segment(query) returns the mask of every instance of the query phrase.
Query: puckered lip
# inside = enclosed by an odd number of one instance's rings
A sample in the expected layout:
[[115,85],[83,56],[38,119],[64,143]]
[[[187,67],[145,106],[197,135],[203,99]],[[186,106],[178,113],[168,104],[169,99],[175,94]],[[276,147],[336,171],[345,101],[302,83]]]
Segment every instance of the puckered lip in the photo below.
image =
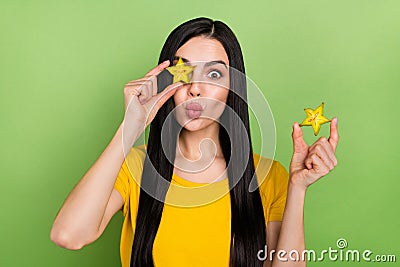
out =
[[196,110],[200,111],[204,110],[205,106],[201,102],[192,100],[193,101],[190,101],[186,102],[185,107],[185,109],[190,110]]

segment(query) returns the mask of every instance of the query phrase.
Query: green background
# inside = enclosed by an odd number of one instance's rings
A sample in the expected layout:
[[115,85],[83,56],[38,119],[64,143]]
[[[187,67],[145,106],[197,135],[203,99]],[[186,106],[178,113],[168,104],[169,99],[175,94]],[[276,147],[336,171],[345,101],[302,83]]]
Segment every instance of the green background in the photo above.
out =
[[[398,106],[400,83],[400,28],[400,1],[311,0],[305,1],[208,1],[10,1],[2,0],[0,6],[0,160],[1,189],[0,266],[119,266],[119,244],[122,214],[115,215],[101,239],[79,251],[69,251],[59,248],[50,241],[49,234],[54,217],[70,191],[89,168],[108,144],[123,118],[123,87],[128,81],[139,78],[156,64],[162,45],[170,31],[184,21],[199,16],[205,16],[226,22],[236,34],[242,46],[247,74],[263,91],[270,104],[275,119],[277,135],[276,158],[288,169],[292,153],[291,126],[294,121],[301,121],[305,118],[304,107],[315,108],[324,100],[326,117],[338,116],[340,140],[337,150],[338,165],[333,171],[308,190],[305,213],[306,243],[308,249],[322,250],[336,247],[337,238],[346,238],[349,249],[370,249],[376,254],[394,254],[399,257],[399,190],[398,169],[400,145],[398,139]],[[376,266],[376,263],[358,263],[332,262],[326,259],[323,263],[311,263],[307,266]],[[329,125],[323,125],[320,135],[315,138],[310,127],[303,129],[308,144],[329,133]],[[394,262],[379,265],[396,266]]]

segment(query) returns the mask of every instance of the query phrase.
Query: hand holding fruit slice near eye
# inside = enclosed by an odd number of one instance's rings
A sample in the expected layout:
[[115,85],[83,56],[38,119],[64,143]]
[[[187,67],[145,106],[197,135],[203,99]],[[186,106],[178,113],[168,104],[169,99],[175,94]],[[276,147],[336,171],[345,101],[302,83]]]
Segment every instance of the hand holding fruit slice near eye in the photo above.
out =
[[312,126],[314,131],[314,136],[318,135],[321,125],[331,121],[331,120],[323,116],[324,101],[323,103],[314,110],[310,108],[306,108],[303,110],[307,113],[307,118],[300,124],[298,125],[303,126]]

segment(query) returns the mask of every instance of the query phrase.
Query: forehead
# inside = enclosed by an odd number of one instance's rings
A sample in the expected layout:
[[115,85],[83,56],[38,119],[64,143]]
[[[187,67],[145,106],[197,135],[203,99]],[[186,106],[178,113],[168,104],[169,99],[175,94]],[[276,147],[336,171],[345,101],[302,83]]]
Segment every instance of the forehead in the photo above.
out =
[[224,61],[229,66],[229,62],[228,57],[222,44],[217,40],[203,37],[199,36],[200,37],[194,37],[190,39],[176,51],[176,56],[185,58],[192,62],[207,61],[205,62],[220,60]]

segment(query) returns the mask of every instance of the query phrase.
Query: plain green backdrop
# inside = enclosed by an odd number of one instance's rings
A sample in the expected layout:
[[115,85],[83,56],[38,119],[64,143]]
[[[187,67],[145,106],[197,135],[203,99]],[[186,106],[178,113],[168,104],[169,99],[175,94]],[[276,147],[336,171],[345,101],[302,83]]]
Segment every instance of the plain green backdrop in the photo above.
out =
[[[376,254],[393,254],[400,257],[399,230],[399,137],[398,107],[400,83],[400,1],[336,0],[279,1],[263,0],[244,2],[206,0],[198,1],[3,1],[0,5],[0,163],[1,190],[0,266],[120,266],[119,247],[122,213],[115,216],[100,239],[79,251],[68,251],[55,246],[49,238],[52,221],[67,195],[108,144],[123,119],[123,87],[128,81],[139,78],[156,65],[162,45],[170,31],[182,22],[202,15],[227,23],[237,35],[243,50],[247,74],[262,90],[270,105],[276,124],[277,144],[275,157],[288,169],[292,153],[291,126],[294,121],[301,121],[305,118],[304,107],[314,108],[325,101],[325,115],[329,118],[338,116],[340,140],[337,150],[338,166],[307,191],[305,214],[306,244],[308,249],[322,250],[336,247],[336,239],[346,238],[349,249],[370,249]],[[396,266],[396,263],[358,263],[334,262],[326,259],[308,266]],[[324,124],[318,137],[314,137],[311,127],[302,129],[309,145],[321,136],[329,136],[329,126]]]

